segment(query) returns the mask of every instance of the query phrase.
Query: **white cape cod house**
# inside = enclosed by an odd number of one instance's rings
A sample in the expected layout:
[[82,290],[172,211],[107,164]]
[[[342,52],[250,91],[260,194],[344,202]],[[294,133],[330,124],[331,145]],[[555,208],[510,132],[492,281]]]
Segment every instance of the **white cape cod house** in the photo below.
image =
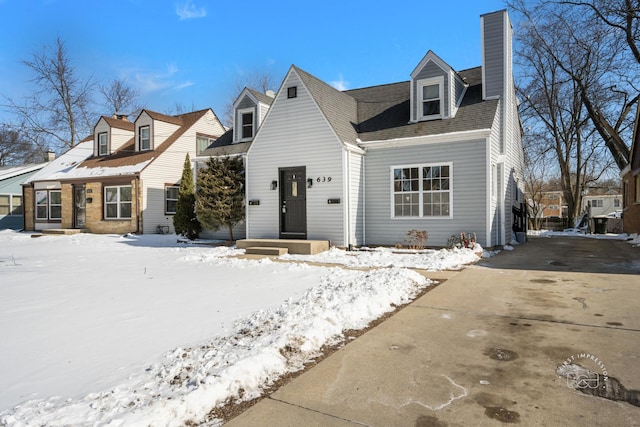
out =
[[445,246],[450,236],[465,232],[476,232],[478,242],[487,247],[504,245],[515,238],[514,231],[524,230],[524,204],[522,174],[523,152],[512,71],[512,27],[506,10],[481,15],[482,63],[480,67],[457,71],[430,50],[413,70],[406,70],[411,80],[342,92],[295,66],[291,67],[253,139],[246,158],[247,238],[293,238],[330,240],[332,244],[343,247],[380,244],[392,245],[403,241],[410,229],[429,231],[429,246]]

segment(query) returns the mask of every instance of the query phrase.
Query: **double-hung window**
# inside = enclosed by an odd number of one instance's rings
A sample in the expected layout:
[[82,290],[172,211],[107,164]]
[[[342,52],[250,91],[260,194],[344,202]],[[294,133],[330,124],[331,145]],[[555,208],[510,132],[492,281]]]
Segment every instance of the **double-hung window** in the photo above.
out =
[[416,165],[392,167],[392,216],[397,218],[408,217],[451,217],[452,195],[451,185],[452,175],[452,164],[447,164],[427,165]]
[[105,132],[98,134],[98,154],[99,156],[103,156],[108,154],[108,134]]
[[15,215],[13,216],[23,215],[22,202],[22,196],[18,195],[4,194],[0,194],[0,216]]
[[143,126],[139,127],[139,150],[142,151],[151,150],[151,146],[150,125],[145,125],[147,126]]
[[254,114],[253,109],[248,109],[244,110],[238,110],[238,118],[240,122],[240,138],[241,140],[253,138],[254,134]]
[[424,80],[418,82],[418,109],[419,107],[418,118],[421,120],[434,119],[443,117],[443,94],[444,78],[433,78]]
[[179,192],[179,186],[165,186],[165,214],[170,215],[176,213],[176,208]]
[[132,210],[132,190],[131,186],[110,186],[104,188],[104,214],[106,219],[130,219]]
[[36,220],[51,220],[56,221],[61,220],[62,209],[61,190],[38,190],[35,195],[36,205]]

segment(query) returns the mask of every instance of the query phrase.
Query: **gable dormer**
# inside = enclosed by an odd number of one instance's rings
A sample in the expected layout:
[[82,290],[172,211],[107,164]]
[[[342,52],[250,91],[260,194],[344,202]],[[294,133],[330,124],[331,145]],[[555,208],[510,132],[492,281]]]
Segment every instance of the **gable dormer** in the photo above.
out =
[[455,115],[464,95],[467,85],[452,67],[451,67],[433,52],[429,51],[411,74],[411,88],[410,121],[413,122],[453,118]]
[[136,152],[154,150],[161,144],[183,124],[180,118],[166,115],[147,110],[143,110],[139,115],[135,121],[135,140],[134,144]]
[[115,115],[112,117],[102,116],[94,128],[94,141],[93,156],[106,156],[116,151],[132,138],[134,133],[134,124],[128,121],[127,116]]
[[270,91],[264,94],[245,87],[234,103],[233,143],[252,141],[266,114],[274,98],[274,94]]

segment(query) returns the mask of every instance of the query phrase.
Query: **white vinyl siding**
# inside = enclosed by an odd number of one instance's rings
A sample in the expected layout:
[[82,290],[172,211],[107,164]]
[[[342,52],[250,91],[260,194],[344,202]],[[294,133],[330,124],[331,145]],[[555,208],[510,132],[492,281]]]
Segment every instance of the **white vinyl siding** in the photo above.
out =
[[[215,136],[223,133],[224,129],[216,119],[214,113],[209,111],[188,129],[150,164],[140,173],[141,195],[141,211],[143,215],[142,228],[143,233],[150,234],[156,233],[157,226],[169,227],[170,233],[174,233],[173,222],[173,216],[165,214],[165,184],[179,182],[181,178],[186,154],[188,153],[192,162],[196,159],[196,140],[197,134],[203,134]],[[160,122],[156,121],[153,128],[158,132]]]
[[[260,205],[247,206],[248,218],[248,238],[279,238],[279,190],[270,190],[270,182],[279,180],[278,168],[302,166],[306,166],[306,177],[313,179],[313,186],[307,189],[307,239],[328,239],[340,246],[346,245],[346,239],[344,235],[344,210],[342,146],[329,124],[294,71],[292,70],[282,87],[297,86],[297,97],[289,99],[285,89],[278,94],[248,153],[247,174],[247,200],[260,200]],[[329,204],[327,199],[340,199],[340,204]]]

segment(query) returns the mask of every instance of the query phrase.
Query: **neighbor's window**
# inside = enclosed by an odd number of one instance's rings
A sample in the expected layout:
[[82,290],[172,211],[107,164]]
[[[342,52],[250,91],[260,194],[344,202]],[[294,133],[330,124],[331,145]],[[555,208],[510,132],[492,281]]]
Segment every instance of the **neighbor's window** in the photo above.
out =
[[614,206],[615,208],[619,208],[621,205],[621,200],[619,199],[614,199]]
[[595,199],[591,201],[590,202],[590,206],[593,207],[603,207],[603,200],[601,199]]
[[443,91],[443,84],[444,82],[442,78],[423,80],[418,83],[419,111],[419,119],[430,119],[442,117]]
[[165,186],[165,214],[175,214],[179,191],[179,186]]
[[446,164],[444,165],[424,165],[404,167],[396,167],[392,168],[393,178],[393,217],[451,217],[451,206],[452,196],[451,189],[452,165]]
[[23,199],[21,195],[12,195],[11,211],[10,215],[23,215],[24,211],[23,210]]
[[139,129],[139,150],[143,151],[144,150],[150,150],[151,148],[150,126],[146,125],[148,126],[141,126]]
[[108,135],[105,131],[104,133],[99,133],[98,136],[98,155],[100,156],[107,155],[108,153]]
[[196,152],[198,156],[202,151],[203,151],[209,147],[214,141],[215,143],[215,138],[213,138],[206,136],[201,135],[197,135],[196,138]]
[[113,186],[104,188],[105,219],[127,219],[131,218],[132,206],[132,190],[131,186]]
[[61,190],[38,190],[35,195],[36,207],[36,220],[61,220],[61,215],[62,207],[61,194]]
[[11,211],[11,207],[10,203],[11,197],[10,195],[0,195],[0,215],[4,216],[9,215]]

